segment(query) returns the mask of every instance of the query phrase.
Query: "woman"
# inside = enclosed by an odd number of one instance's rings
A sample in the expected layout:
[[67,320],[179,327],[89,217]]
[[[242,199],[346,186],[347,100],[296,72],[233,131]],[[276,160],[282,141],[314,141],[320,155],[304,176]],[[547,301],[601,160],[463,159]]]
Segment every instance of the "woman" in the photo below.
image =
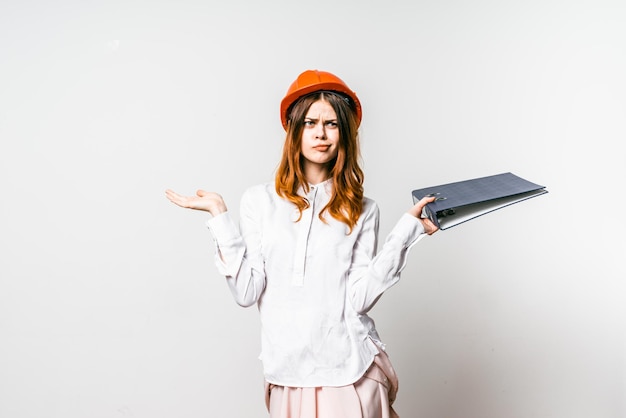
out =
[[421,218],[422,208],[435,198],[423,198],[398,221],[380,251],[376,254],[379,212],[375,202],[363,196],[363,174],[359,164],[358,128],[362,113],[358,97],[343,81],[331,73],[310,70],[302,73],[290,87],[281,104],[281,120],[287,133],[281,161],[274,182],[251,187],[242,196],[239,228],[235,225],[220,194],[200,190],[192,197],[182,196],[170,190],[165,193],[172,202],[182,207],[207,211],[212,215],[207,224],[216,243],[216,260],[219,271],[225,276],[236,302],[243,306],[258,305],[262,327],[262,359],[266,384],[266,401],[271,418],[384,418],[397,416],[391,406],[397,390],[397,378],[372,320],[367,314],[381,295],[398,281],[410,248],[424,234],[432,235],[438,229],[429,220]]

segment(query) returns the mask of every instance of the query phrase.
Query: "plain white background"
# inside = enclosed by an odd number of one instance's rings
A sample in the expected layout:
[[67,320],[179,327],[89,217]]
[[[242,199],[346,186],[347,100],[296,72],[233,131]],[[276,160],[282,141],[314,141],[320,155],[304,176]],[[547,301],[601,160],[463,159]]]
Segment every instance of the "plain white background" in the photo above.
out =
[[505,209],[428,238],[414,247],[401,282],[384,296],[372,312],[401,380],[397,409],[404,418],[626,418],[626,292],[624,200],[626,117],[626,7],[622,1],[319,1],[220,2],[209,0],[101,2],[4,0],[0,6],[0,418],[139,418],[264,417],[257,308],[239,309],[213,264],[213,247],[203,214],[177,208],[163,197],[166,187],[191,195],[198,188],[220,191],[235,214],[244,188],[272,179],[284,136],[277,107],[290,82],[305,68],[336,72],[357,92],[365,108],[361,135],[367,194],[381,205],[381,240],[411,203],[411,189],[510,171],[549,188],[550,194]]

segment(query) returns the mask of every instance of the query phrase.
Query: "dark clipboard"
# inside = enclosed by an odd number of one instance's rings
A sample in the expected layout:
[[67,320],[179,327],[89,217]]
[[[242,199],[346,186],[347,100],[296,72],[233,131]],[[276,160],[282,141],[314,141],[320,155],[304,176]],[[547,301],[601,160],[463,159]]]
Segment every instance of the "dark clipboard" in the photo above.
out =
[[434,196],[437,200],[425,206],[421,217],[428,218],[442,230],[447,229],[483,215],[516,203],[548,193],[544,186],[538,185],[508,172],[500,174],[440,185],[413,190],[412,195],[414,203],[427,195]]

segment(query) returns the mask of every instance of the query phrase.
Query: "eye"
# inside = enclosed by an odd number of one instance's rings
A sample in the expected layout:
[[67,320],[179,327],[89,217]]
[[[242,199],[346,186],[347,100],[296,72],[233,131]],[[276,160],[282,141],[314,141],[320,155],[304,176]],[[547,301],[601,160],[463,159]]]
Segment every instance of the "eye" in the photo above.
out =
[[304,122],[304,126],[307,127],[311,127],[315,125],[315,122],[311,120],[307,119]]
[[336,128],[338,127],[338,123],[335,121],[328,121],[324,124],[328,127],[331,128]]

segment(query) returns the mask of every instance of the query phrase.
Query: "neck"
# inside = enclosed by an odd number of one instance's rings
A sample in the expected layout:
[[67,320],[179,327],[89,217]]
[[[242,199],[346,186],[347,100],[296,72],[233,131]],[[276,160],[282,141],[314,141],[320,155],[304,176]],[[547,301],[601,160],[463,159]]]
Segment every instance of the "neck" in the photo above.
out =
[[329,173],[326,165],[310,164],[305,163],[304,170],[304,174],[306,179],[309,184],[316,185],[323,182],[329,178]]

